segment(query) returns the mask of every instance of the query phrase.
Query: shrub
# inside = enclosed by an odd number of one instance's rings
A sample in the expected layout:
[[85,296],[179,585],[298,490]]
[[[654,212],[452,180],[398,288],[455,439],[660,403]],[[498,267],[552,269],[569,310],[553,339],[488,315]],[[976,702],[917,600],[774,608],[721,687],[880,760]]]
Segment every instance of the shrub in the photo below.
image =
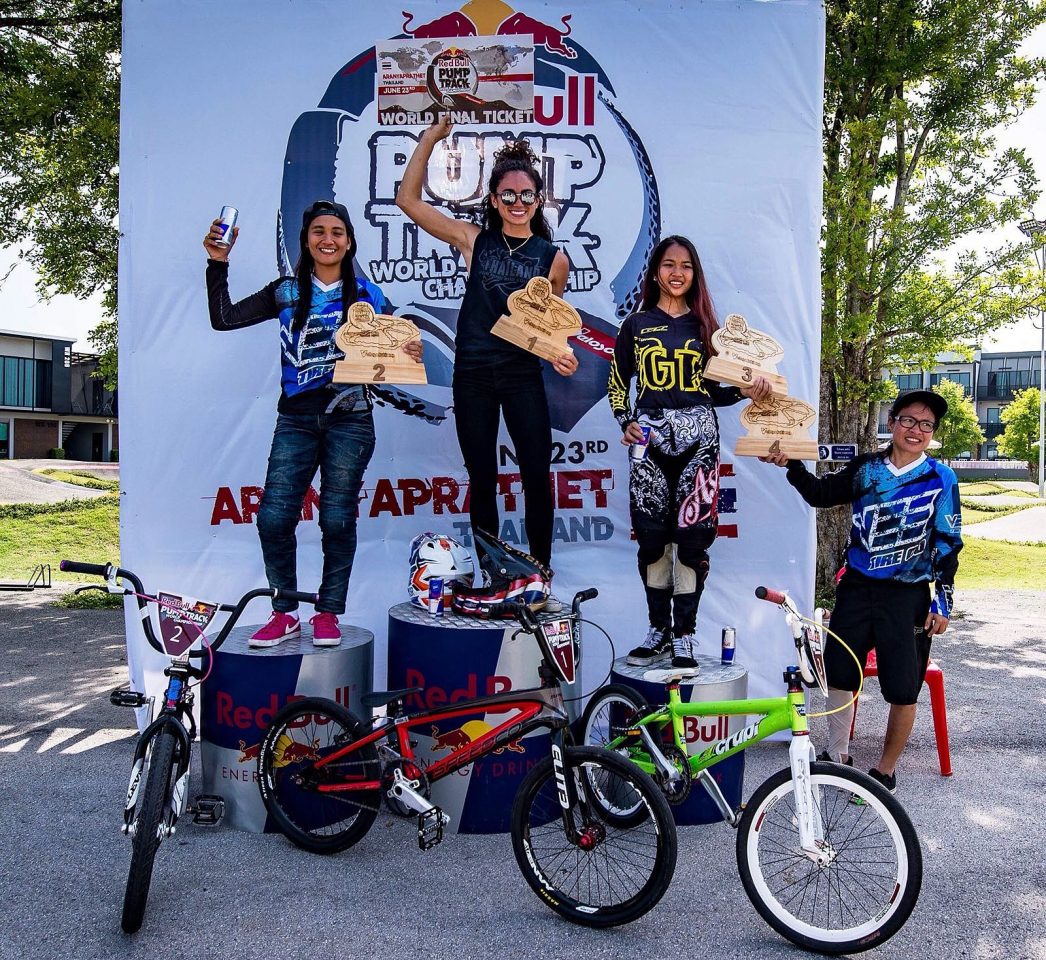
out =
[[65,449],[61,447],[50,448],[49,454],[50,458],[55,459],[65,459]]
[[118,448],[112,448],[110,452],[109,461],[115,463],[119,462],[119,452]]

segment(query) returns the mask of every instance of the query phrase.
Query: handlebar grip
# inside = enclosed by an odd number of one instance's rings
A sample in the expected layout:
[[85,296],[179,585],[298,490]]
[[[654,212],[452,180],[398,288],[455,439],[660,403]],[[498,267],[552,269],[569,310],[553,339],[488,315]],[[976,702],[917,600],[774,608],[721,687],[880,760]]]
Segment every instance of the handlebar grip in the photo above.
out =
[[596,598],[598,595],[598,590],[595,588],[589,588],[579,592],[575,595],[574,600],[575,603],[581,603]]
[[779,604],[783,604],[786,598],[784,593],[762,586],[758,586],[755,591],[755,594],[758,599],[765,600],[772,603]]
[[276,588],[275,593],[275,597],[313,605],[318,602],[318,595],[313,592],[308,592]]
[[59,565],[60,570],[66,572],[82,573],[106,577],[111,564],[100,564],[88,563],[70,560],[62,560]]

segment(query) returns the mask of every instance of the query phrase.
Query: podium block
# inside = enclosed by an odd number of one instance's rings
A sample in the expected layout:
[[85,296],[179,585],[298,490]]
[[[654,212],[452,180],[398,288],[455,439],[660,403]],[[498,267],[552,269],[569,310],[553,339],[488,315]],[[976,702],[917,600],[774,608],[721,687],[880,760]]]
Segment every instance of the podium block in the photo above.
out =
[[[540,684],[537,672],[541,657],[537,641],[525,633],[511,640],[518,627],[516,620],[490,621],[448,613],[438,618],[409,603],[400,603],[389,610],[387,688],[422,686],[425,692],[408,697],[404,703],[408,712],[445,707],[479,696],[516,689],[534,688]],[[511,807],[516,791],[529,770],[549,754],[548,732],[539,729],[431,785],[431,799],[452,818],[447,830],[462,833],[496,833],[509,831]],[[411,736],[419,742],[416,751],[423,763],[435,761],[504,720],[506,715],[476,712],[427,729],[415,727]],[[566,699],[581,691],[580,669],[573,685],[563,687]],[[577,703],[566,703],[573,721],[577,713]]]
[[337,701],[362,719],[370,714],[360,705],[360,697],[371,690],[373,667],[373,634],[361,628],[342,624],[342,643],[336,647],[314,647],[310,627],[303,622],[301,637],[270,648],[249,648],[248,639],[258,626],[237,627],[215,655],[212,672],[204,683],[201,701],[201,750],[203,782],[200,792],[221,795],[225,801],[225,822],[237,829],[253,832],[276,832],[268,823],[258,785],[257,761],[261,740],[274,715],[291,700],[309,696],[321,696]]

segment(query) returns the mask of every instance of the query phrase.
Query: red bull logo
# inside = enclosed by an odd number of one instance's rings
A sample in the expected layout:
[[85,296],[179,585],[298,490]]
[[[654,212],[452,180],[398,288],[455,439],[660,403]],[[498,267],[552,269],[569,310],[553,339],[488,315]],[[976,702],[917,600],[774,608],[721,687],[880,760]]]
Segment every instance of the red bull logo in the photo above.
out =
[[[457,729],[441,733],[437,725],[432,725],[433,751],[452,751],[466,747],[494,729],[490,724],[480,720],[470,720]],[[499,755],[507,751],[522,754],[526,752],[517,738],[493,751],[493,755]]]
[[[409,695],[403,700],[407,708],[415,711],[435,710],[454,703],[475,699],[479,696],[479,678],[477,674],[471,673],[467,675],[465,686],[451,691],[436,685],[428,685],[424,674],[420,670],[409,668],[405,672],[403,685],[407,687],[423,687],[423,692]],[[483,695],[489,696],[512,689],[512,681],[508,676],[493,675],[485,679]]]
[[571,32],[569,13],[560,19],[562,29],[521,12],[517,12],[500,0],[471,0],[458,11],[454,11],[413,27],[414,14],[404,11],[403,33],[414,38],[445,38],[475,36],[497,36],[528,35],[533,38],[534,45],[543,47],[549,52],[573,60],[578,54],[564,42]]

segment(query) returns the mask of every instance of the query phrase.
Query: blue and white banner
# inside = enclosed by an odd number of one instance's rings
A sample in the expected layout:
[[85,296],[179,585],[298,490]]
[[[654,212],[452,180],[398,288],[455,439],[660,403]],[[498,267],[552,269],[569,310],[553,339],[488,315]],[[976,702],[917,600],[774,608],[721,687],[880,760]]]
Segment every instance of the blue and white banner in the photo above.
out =
[[[410,0],[400,5],[313,1],[257,0],[248,5],[142,0],[125,6],[121,170],[120,354],[123,561],[151,586],[227,602],[265,581],[255,525],[279,390],[279,333],[276,323],[216,333],[207,320],[202,237],[224,203],[239,208],[241,234],[230,258],[232,298],[241,299],[295,264],[301,209],[316,198],[336,198],[350,209],[358,240],[357,269],[423,330],[429,385],[387,391],[375,413],[378,442],[359,507],[359,547],[345,619],[375,632],[377,680],[383,683],[387,608],[406,598],[408,544],[423,529],[468,539],[467,483],[449,409],[454,331],[466,276],[460,256],[407,221],[392,201],[420,130],[378,123],[375,46],[389,38],[508,37],[533,46],[533,123],[456,127],[456,142],[436,149],[428,170],[425,199],[463,214],[482,202],[494,152],[506,139],[526,136],[543,159],[547,214],[571,263],[568,297],[585,324],[574,345],[581,370],[568,380],[547,371],[554,432],[555,584],[561,597],[592,585],[601,591],[589,614],[609,627],[620,653],[639,641],[647,625],[628,518],[627,455],[606,399],[608,360],[620,322],[636,307],[647,257],[660,234],[684,233],[697,245],[720,318],[735,311],[782,343],[790,392],[817,407],[819,343],[823,9],[817,0],[707,0],[701,3],[503,0]],[[751,667],[751,695],[776,693],[791,644],[777,610],[754,599],[757,584],[791,590],[804,610],[812,605],[814,521],[778,469],[732,455],[741,405],[720,411],[724,452],[719,494],[720,529],[698,622],[702,650],[713,652],[724,624],[737,626],[737,659]],[[499,450],[502,538],[525,545],[516,455],[506,436]],[[300,587],[316,587],[321,564],[316,497],[308,497],[298,530]],[[588,630],[585,675],[593,683],[604,674],[610,651]],[[132,641],[132,673],[156,672],[152,652]]]

